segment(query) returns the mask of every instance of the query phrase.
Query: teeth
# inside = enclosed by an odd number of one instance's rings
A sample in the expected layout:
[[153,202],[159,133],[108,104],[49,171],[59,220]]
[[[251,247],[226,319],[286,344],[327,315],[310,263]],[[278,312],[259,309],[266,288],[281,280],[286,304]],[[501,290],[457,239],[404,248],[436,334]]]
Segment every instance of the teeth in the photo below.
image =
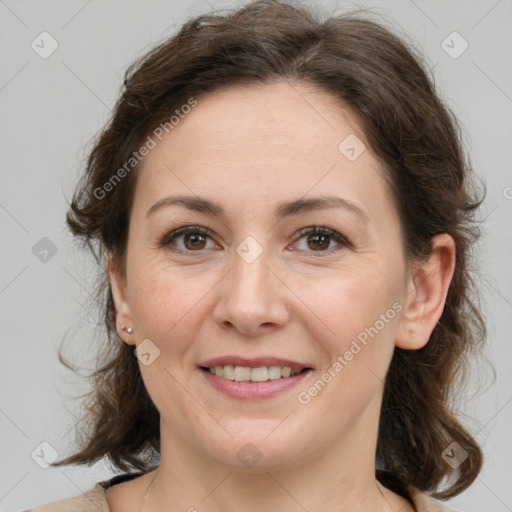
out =
[[[228,366],[224,366],[223,369],[222,375],[219,374],[219,376],[221,376],[227,379],[231,380],[235,380],[234,371],[234,370],[233,366],[227,365]],[[215,367],[215,374],[217,375],[216,371],[217,367]]]
[[268,378],[271,380],[273,380],[281,378],[281,367],[277,366],[270,366],[268,369]]
[[268,374],[268,368],[266,367],[261,367],[259,368],[252,368],[250,371],[250,380],[254,382],[263,382],[268,380],[269,379]]
[[251,380],[251,369],[248,367],[244,367],[236,366],[234,370],[234,380],[237,381],[247,381]]
[[214,375],[225,378],[229,380],[240,382],[245,382],[249,381],[254,382],[264,382],[270,380],[275,380],[281,378],[285,378],[299,374],[303,370],[297,370],[292,372],[290,367],[271,366],[269,367],[259,367],[255,368],[227,365],[225,366],[217,366],[209,368],[209,372]]

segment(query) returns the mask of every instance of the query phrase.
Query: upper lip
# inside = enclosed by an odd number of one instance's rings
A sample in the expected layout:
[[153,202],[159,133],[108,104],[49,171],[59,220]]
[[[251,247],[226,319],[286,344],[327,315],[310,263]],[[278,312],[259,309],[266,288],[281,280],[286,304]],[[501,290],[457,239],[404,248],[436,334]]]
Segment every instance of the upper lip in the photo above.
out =
[[199,366],[202,367],[209,368],[217,366],[225,366],[229,365],[234,366],[249,367],[253,368],[275,366],[290,367],[292,371],[301,370],[305,368],[311,368],[310,365],[282,358],[265,356],[254,358],[248,358],[230,355],[222,356],[210,359],[200,363]]

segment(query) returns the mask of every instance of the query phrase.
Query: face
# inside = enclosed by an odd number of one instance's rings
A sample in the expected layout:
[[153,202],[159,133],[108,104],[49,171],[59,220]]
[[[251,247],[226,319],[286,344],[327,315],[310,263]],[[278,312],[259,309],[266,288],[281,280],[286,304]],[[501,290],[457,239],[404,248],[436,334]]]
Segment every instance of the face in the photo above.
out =
[[[203,98],[147,155],[140,170],[131,213],[125,275],[112,275],[119,323],[133,326],[135,333],[124,340],[139,345],[141,373],[149,393],[161,415],[162,443],[183,447],[191,456],[239,467],[248,466],[246,455],[258,458],[258,467],[282,467],[326,453],[356,452],[363,444],[374,458],[374,446],[368,441],[376,431],[385,374],[391,359],[408,290],[407,269],[403,253],[399,219],[381,164],[372,152],[355,115],[328,94],[302,84],[279,84],[224,89]],[[207,367],[218,367],[214,376]]]

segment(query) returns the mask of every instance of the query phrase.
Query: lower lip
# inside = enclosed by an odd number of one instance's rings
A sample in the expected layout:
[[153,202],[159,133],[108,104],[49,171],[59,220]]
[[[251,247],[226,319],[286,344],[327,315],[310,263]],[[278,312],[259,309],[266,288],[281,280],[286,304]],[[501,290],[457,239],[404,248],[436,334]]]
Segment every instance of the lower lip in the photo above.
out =
[[282,378],[260,382],[241,382],[233,381],[214,375],[207,371],[200,369],[201,372],[212,387],[229,397],[244,400],[261,400],[271,398],[290,389],[295,386],[305,378],[312,371],[309,369],[293,377]]

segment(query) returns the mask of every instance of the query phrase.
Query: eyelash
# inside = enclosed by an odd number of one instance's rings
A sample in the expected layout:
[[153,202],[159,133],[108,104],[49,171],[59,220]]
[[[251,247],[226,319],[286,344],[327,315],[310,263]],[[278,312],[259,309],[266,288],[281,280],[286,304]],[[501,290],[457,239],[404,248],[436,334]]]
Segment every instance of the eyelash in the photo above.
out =
[[336,231],[329,228],[325,226],[314,226],[300,229],[299,231],[300,236],[297,241],[309,235],[325,235],[330,237],[334,241],[339,245],[330,249],[325,250],[313,251],[306,251],[315,254],[320,257],[331,254],[351,245],[347,239],[342,235]]
[[[339,244],[338,246],[327,250],[311,251],[306,252],[316,253],[320,256],[340,250],[341,248],[351,246],[350,242],[341,234],[325,226],[314,226],[299,230],[300,237],[296,240],[299,240],[308,235],[325,235],[330,237]],[[179,228],[165,235],[160,242],[160,247],[166,247],[175,252],[190,254],[196,252],[201,254],[204,250],[199,250],[195,251],[191,250],[186,250],[174,248],[170,248],[172,242],[178,237],[189,234],[198,234],[202,236],[212,238],[210,230],[201,226],[184,226],[186,227]]]

